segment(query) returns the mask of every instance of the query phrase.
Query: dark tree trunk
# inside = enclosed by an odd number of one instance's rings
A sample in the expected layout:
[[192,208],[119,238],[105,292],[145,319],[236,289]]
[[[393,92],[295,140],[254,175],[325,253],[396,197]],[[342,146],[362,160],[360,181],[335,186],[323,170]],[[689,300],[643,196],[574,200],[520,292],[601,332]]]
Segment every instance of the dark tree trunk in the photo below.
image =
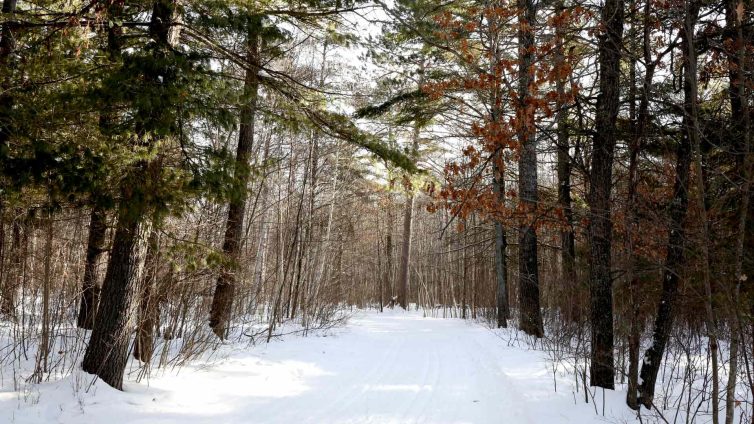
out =
[[[386,262],[385,279],[385,285],[390,294],[390,299],[387,305],[392,309],[395,305],[395,299],[396,295],[393,280],[393,243],[392,236],[394,216],[392,208],[388,206],[387,214],[387,229],[385,249]],[[388,205],[391,205],[392,203],[392,195],[388,192]]]
[[[107,223],[107,215],[105,209],[95,203],[91,212],[85,266],[77,325],[80,328],[92,330],[99,301],[100,289],[98,285],[99,275],[98,263],[105,250]],[[107,39],[107,54],[112,62],[117,62],[122,55],[122,27],[118,25],[107,25],[106,35]],[[112,107],[102,111],[99,118],[99,127],[105,134],[109,131],[113,121],[114,112],[112,111],[115,105],[108,105]],[[111,21],[116,20],[122,13],[122,4],[114,3],[107,8],[107,18]]]
[[[508,289],[507,242],[503,221],[503,217],[496,217],[494,222],[495,236],[495,242],[494,246],[495,252],[496,300],[496,319],[498,328],[507,328],[507,321],[510,317]],[[492,181],[496,200],[500,206],[504,208],[506,196],[505,189],[505,158],[503,154],[503,146],[498,146],[493,154],[492,163],[493,170]],[[502,97],[502,82],[496,78],[490,94],[490,122],[497,125],[503,114],[501,109]],[[501,62],[503,54],[497,40],[500,34],[490,30],[489,38],[494,41],[490,42],[492,62],[489,71],[490,75],[496,75],[495,64]]]
[[[558,190],[558,204],[563,212],[563,223],[565,228],[561,232],[561,258],[562,268],[561,277],[562,283],[572,292],[577,285],[575,263],[575,240],[573,228],[573,216],[571,192],[571,165],[567,106],[565,102],[566,94],[565,89],[567,81],[566,76],[556,80],[557,102],[556,106],[557,142],[557,168]],[[555,53],[556,67],[561,68],[566,65],[564,50],[564,29],[559,26],[555,29],[558,41],[555,47]],[[577,320],[576,306],[573,301],[566,300],[568,303],[566,317],[570,320]],[[564,2],[560,0],[558,3],[556,13],[562,13],[565,9]]]
[[98,207],[94,207],[91,212],[85,265],[80,305],[77,321],[78,328],[92,330],[99,299],[100,290],[97,284],[99,279],[98,264],[100,258],[105,251],[106,223],[106,215],[104,210]]
[[[744,37],[744,27],[748,25],[743,0],[738,0],[735,14],[731,13],[732,5],[730,1],[726,3],[726,30],[735,32],[735,54],[736,62],[730,65],[737,68],[738,77],[743,80],[730,80],[731,89],[735,85],[737,89],[736,96],[740,99],[741,107],[740,115],[733,115],[733,119],[740,129],[740,135],[736,135],[740,142],[742,160],[738,162],[737,177],[740,195],[734,266],[734,276],[735,280],[729,302],[729,314],[731,326],[729,349],[728,380],[726,384],[725,409],[725,424],[732,424],[735,418],[737,403],[736,392],[739,369],[739,354],[742,341],[745,340],[743,327],[744,323],[741,295],[741,288],[746,279],[745,262],[747,240],[754,238],[747,230],[747,225],[750,225],[749,205],[752,200],[751,186],[752,166],[750,131],[750,112],[747,89],[750,85],[750,79],[747,71],[750,65],[747,55],[751,42]],[[733,95],[730,102],[733,103]]]
[[598,48],[599,76],[599,93],[597,99],[590,178],[590,189],[588,198],[590,209],[589,233],[590,249],[591,362],[590,375],[591,385],[610,389],[614,389],[613,326],[612,280],[611,271],[611,250],[612,232],[610,196],[612,188],[612,168],[617,132],[616,123],[619,106],[619,90],[623,24],[623,0],[606,0],[602,8],[601,17],[603,32],[599,37]]
[[[509,316],[509,310],[507,290],[507,260],[506,256],[507,246],[507,242],[504,228],[499,219],[494,223],[495,231],[495,262],[496,268],[495,272],[496,276],[496,298],[497,328],[507,328],[507,320]],[[504,202],[505,196],[505,182],[502,167],[498,162],[503,162],[502,154],[498,154],[495,161],[493,173],[493,185],[499,202]]]
[[[636,125],[634,127],[631,141],[629,145],[629,163],[628,194],[626,220],[627,281],[629,285],[630,323],[628,340],[629,358],[627,397],[627,405],[633,409],[638,409],[640,339],[643,328],[639,310],[641,295],[639,287],[639,277],[636,269],[635,240],[635,235],[638,225],[638,218],[636,212],[639,207],[637,196],[638,182],[638,168],[639,154],[643,148],[647,128],[650,120],[649,113],[649,104],[651,88],[657,61],[652,61],[650,40],[651,30],[650,20],[651,2],[647,0],[644,5],[643,18],[643,37],[642,46],[645,69]],[[633,78],[631,84],[632,89],[635,93],[635,85]],[[635,102],[633,94],[632,99],[632,109]],[[635,59],[632,64],[632,69],[635,69]]]
[[398,304],[404,309],[408,310],[408,289],[410,273],[411,248],[412,236],[414,198],[413,193],[408,193],[406,200],[406,204],[404,209],[403,230],[403,235],[400,270],[398,285]]
[[157,229],[153,229],[149,237],[145,263],[145,275],[143,279],[140,294],[137,317],[137,328],[133,354],[134,358],[146,363],[150,363],[154,349],[154,335],[159,316],[157,281],[157,277],[159,262],[159,238]]
[[23,271],[21,223],[19,222],[19,218],[15,218],[11,225],[11,244],[10,248],[8,269],[4,281],[0,281],[2,288],[0,303],[0,314],[7,317],[15,318],[15,294]]
[[[557,152],[558,205],[562,210],[564,228],[561,232],[561,273],[560,277],[562,286],[561,293],[567,293],[567,298],[560,299],[564,308],[560,310],[567,320],[573,322],[579,321],[581,317],[581,312],[576,298],[578,286],[575,263],[575,240],[573,222],[573,214],[571,192],[571,176],[570,137],[568,125],[568,112],[566,102],[566,85],[569,77],[563,76],[556,81],[557,103],[556,101]],[[555,65],[558,69],[562,69],[567,64],[564,50],[566,32],[562,25],[556,26]],[[559,0],[556,6],[556,14],[562,14],[565,10],[564,0]]]
[[684,224],[687,214],[692,138],[697,130],[694,120],[696,96],[696,64],[695,53],[690,51],[693,47],[688,38],[693,36],[698,8],[689,12],[691,15],[681,31],[681,46],[683,51],[684,65],[684,121],[685,133],[679,142],[677,150],[676,176],[673,199],[670,206],[670,226],[667,251],[662,284],[662,292],[654,327],[652,344],[645,354],[640,373],[639,402],[649,409],[653,405],[655,385],[666,345],[669,339],[674,319],[674,309],[678,296],[678,287],[684,261],[684,245],[685,237]]
[[131,330],[131,318],[133,314],[133,306],[143,266],[143,255],[145,248],[145,239],[149,224],[142,211],[136,211],[126,206],[132,196],[126,190],[119,213],[110,259],[102,289],[102,296],[98,310],[97,317],[82,365],[84,371],[95,374],[109,385],[122,391],[123,374],[127,361]]
[[[741,118],[751,113],[751,109],[746,106],[747,98],[747,84],[750,80],[745,71],[751,60],[746,57],[752,46],[751,31],[745,29],[750,23],[746,18],[746,9],[748,5],[740,0],[726,0],[725,4],[726,22],[724,46],[731,46],[727,53],[728,58],[729,84],[728,91],[731,108],[730,133],[729,138],[734,141],[734,148],[736,164],[735,173],[732,177],[734,181],[741,186],[746,184],[745,176],[748,171],[746,167],[746,156],[751,154],[748,144],[749,131],[748,122]],[[744,237],[745,250],[749,252],[754,251],[754,208],[748,207]],[[754,276],[754,255],[745,255],[742,266],[745,275]],[[749,192],[749,204],[754,204],[754,192]],[[738,10],[740,4],[744,16],[739,17]]]
[[249,179],[249,162],[253,147],[255,120],[259,83],[258,79],[259,53],[259,32],[261,23],[258,19],[251,23],[247,40],[247,59],[249,67],[246,72],[244,87],[244,95],[247,102],[241,110],[239,135],[237,149],[235,167],[235,189],[229,204],[223,247],[223,252],[228,262],[222,269],[217,281],[211,307],[209,324],[215,334],[222,340],[226,337],[232,309],[233,295],[237,279],[237,267],[241,249],[245,208],[247,197],[247,187]]
[[520,11],[518,36],[519,42],[518,114],[519,125],[517,137],[521,147],[519,163],[519,185],[520,209],[521,215],[519,229],[519,304],[521,315],[520,327],[526,334],[543,337],[543,325],[540,307],[538,272],[536,222],[538,197],[537,178],[537,163],[535,117],[534,105],[531,99],[534,76],[535,42],[533,29],[536,24],[536,9],[533,0],[518,0],[518,6]]

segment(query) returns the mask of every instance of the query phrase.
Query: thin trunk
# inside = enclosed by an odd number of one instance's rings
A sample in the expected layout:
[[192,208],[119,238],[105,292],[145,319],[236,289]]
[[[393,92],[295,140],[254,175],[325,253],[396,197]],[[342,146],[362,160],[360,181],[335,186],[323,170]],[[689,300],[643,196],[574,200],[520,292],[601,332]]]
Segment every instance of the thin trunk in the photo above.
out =
[[685,261],[683,253],[685,248],[685,236],[684,223],[687,215],[692,141],[698,139],[696,120],[696,57],[693,48],[693,29],[696,22],[696,8],[686,19],[682,33],[682,46],[684,61],[684,123],[685,133],[679,142],[677,152],[676,178],[673,199],[671,203],[669,237],[662,284],[662,292],[654,327],[652,345],[647,351],[640,371],[639,402],[648,408],[652,408],[656,382],[661,363],[674,321],[680,277]]
[[537,180],[537,147],[534,104],[531,100],[533,95],[535,47],[534,27],[536,23],[536,7],[533,0],[518,0],[519,14],[519,52],[518,105],[517,112],[519,124],[517,137],[521,148],[519,163],[519,192],[521,217],[519,227],[519,306],[521,314],[520,328],[526,333],[538,337],[543,337],[543,324],[540,303],[536,224],[538,195]]
[[705,294],[705,324],[709,342],[712,373],[712,385],[710,397],[712,402],[712,418],[713,424],[718,424],[719,398],[718,342],[715,316],[713,306],[710,269],[709,234],[709,221],[705,202],[706,196],[706,191],[703,173],[701,145],[701,135],[698,118],[699,114],[698,100],[697,65],[694,31],[697,20],[699,5],[695,0],[684,1],[685,14],[684,27],[686,68],[684,74],[688,82],[689,95],[692,100],[685,114],[688,118],[691,129],[689,133],[693,151],[694,162],[696,169],[695,173],[698,193],[696,197],[698,211],[700,215],[702,231],[701,240],[703,282]]
[[623,24],[623,0],[606,0],[601,11],[602,34],[600,35],[598,45],[599,83],[591,164],[589,197],[590,217],[588,229],[590,249],[590,290],[591,352],[590,385],[610,389],[614,388],[614,366],[613,349],[614,345],[611,258],[612,226],[610,209],[611,205],[610,196],[612,189],[612,167],[617,134],[616,124],[619,106],[620,63],[621,59]]
[[243,226],[247,196],[247,187],[249,180],[249,161],[253,146],[255,121],[259,84],[258,78],[259,54],[259,33],[261,22],[251,23],[247,40],[247,59],[249,66],[247,70],[244,85],[244,93],[247,103],[241,108],[240,126],[235,165],[235,189],[229,203],[223,247],[223,252],[228,262],[222,268],[216,284],[210,314],[209,324],[216,336],[222,339],[226,337],[232,309],[234,288],[237,283],[237,274],[243,234]]
[[[496,217],[494,224],[495,234],[495,264],[496,286],[496,319],[498,328],[506,328],[508,319],[510,315],[508,290],[507,241],[502,217]],[[500,207],[505,207],[505,158],[503,152],[503,146],[497,146],[492,162],[493,168],[492,182],[496,199]],[[490,122],[494,125],[502,124],[501,120],[503,116],[501,106],[503,94],[502,83],[497,77],[490,93]],[[489,35],[493,61],[489,71],[491,75],[498,75],[494,64],[500,63],[502,56],[501,48],[498,41],[500,36],[498,32],[491,31]]]
[[[566,290],[572,293],[577,288],[575,261],[575,242],[573,222],[573,214],[571,192],[571,165],[568,120],[568,113],[566,101],[566,86],[569,77],[561,77],[556,81],[557,103],[556,101],[557,152],[558,204],[562,210],[564,228],[561,232],[561,282]],[[557,68],[562,69],[567,65],[564,51],[565,39],[565,29],[559,24],[556,28],[557,42],[555,46],[555,59]],[[578,321],[580,313],[573,299],[561,299],[567,303],[565,317],[571,321]],[[556,13],[561,14],[566,10],[563,0],[559,0],[556,6]]]
[[[733,290],[730,301],[731,338],[730,343],[729,373],[726,389],[726,406],[725,424],[732,424],[735,417],[735,394],[738,372],[739,351],[743,332],[743,321],[739,304],[740,300],[741,285],[746,279],[744,267],[746,238],[747,234],[746,230],[751,196],[750,190],[752,173],[752,164],[750,138],[750,113],[746,88],[749,82],[746,76],[745,68],[740,68],[746,65],[746,46],[744,42],[743,29],[745,14],[739,16],[745,9],[741,0],[726,2],[726,19],[728,27],[736,29],[736,41],[734,45],[738,47],[735,57],[737,63],[732,64],[731,68],[736,67],[737,76],[731,75],[731,88],[735,88],[735,95],[731,92],[731,104],[735,104],[734,97],[737,97],[741,108],[741,115],[734,115],[732,121],[740,123],[743,142],[743,159],[741,165],[741,176],[739,219],[734,263],[735,269],[734,275]],[[730,14],[730,10],[735,3],[735,11]],[[736,77],[743,80],[735,80]],[[742,115],[742,119],[737,118]]]
[[[650,21],[651,1],[646,0],[644,6],[642,31],[643,29],[642,47],[645,70],[637,119],[629,147],[629,166],[628,199],[626,221],[627,280],[629,285],[629,301],[631,309],[629,337],[629,364],[627,398],[627,405],[633,409],[639,409],[639,356],[641,332],[643,328],[639,314],[639,305],[641,297],[638,285],[638,278],[636,274],[635,231],[638,225],[636,213],[638,206],[637,198],[639,154],[643,147],[648,125],[650,120],[649,113],[650,93],[657,61],[653,61],[651,55],[651,26]],[[677,154],[677,172],[684,171],[680,166],[684,161],[685,165],[685,171],[688,174],[688,164],[689,158],[679,156],[683,153],[688,156],[688,146],[682,151],[680,145]],[[684,192],[687,192],[688,182],[688,175],[686,175]],[[677,186],[673,198],[679,195]],[[682,194],[687,198],[687,193]],[[632,88],[634,83],[632,78]]]
[[42,315],[41,336],[36,366],[34,373],[36,377],[35,382],[42,383],[44,374],[48,372],[48,368],[51,339],[50,332],[50,287],[52,283],[51,278],[51,264],[53,237],[53,224],[51,212],[48,212],[48,216],[46,220],[46,233],[44,267],[43,289],[42,298]]
[[[404,309],[408,310],[408,291],[410,275],[412,240],[413,234],[412,235],[414,204],[414,192],[413,187],[409,187],[404,211],[403,234],[403,238],[399,278],[398,285],[398,302]],[[421,123],[415,120],[411,138],[411,143],[410,157],[414,160],[418,160],[419,142]],[[423,81],[424,64],[420,65],[419,89],[422,89]]]
[[399,279],[398,284],[398,304],[404,309],[408,310],[408,290],[410,271],[411,252],[412,234],[413,216],[414,197],[413,193],[408,193],[404,210],[403,229],[403,236]]
[[[77,325],[80,328],[91,330],[93,327],[97,308],[99,303],[100,287],[98,286],[99,272],[98,262],[105,251],[105,240],[107,228],[106,216],[106,210],[96,203],[92,209],[90,216],[89,235],[88,235],[85,266]],[[118,62],[122,54],[122,27],[118,25],[106,25],[107,47],[106,51],[109,59],[114,63]],[[115,106],[110,104],[111,108],[100,113],[99,126],[103,132],[107,132],[112,125]],[[122,4],[113,3],[107,8],[107,17],[110,21],[117,19],[122,12]]]
[[460,246],[461,253],[462,281],[461,312],[461,319],[467,319],[467,305],[468,301],[467,297],[468,289],[467,278],[468,280],[467,248],[468,244],[467,239],[468,232],[466,226],[467,225],[466,220],[463,220],[464,227],[463,236],[458,239]]
[[[498,219],[494,224],[495,230],[495,264],[496,268],[495,272],[496,278],[496,319],[498,328],[507,328],[507,320],[509,316],[509,311],[507,285],[507,260],[506,256],[507,244],[505,229]],[[493,180],[494,189],[500,202],[504,204],[505,194],[505,185],[504,174],[501,163],[503,160],[501,153],[496,159],[493,171],[494,175]]]

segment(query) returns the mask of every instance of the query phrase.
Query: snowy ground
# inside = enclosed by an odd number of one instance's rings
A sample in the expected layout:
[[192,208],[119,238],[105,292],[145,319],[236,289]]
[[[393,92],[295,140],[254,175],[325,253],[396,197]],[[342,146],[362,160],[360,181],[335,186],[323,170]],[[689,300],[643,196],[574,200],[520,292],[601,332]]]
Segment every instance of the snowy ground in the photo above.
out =
[[423,318],[420,313],[389,312],[359,312],[342,328],[325,335],[305,337],[287,336],[285,340],[230,353],[226,359],[212,363],[200,363],[138,383],[128,382],[125,393],[118,392],[99,382],[91,386],[90,375],[80,372],[57,382],[38,385],[23,393],[8,391],[0,392],[0,423],[141,423],[145,424],[182,423],[438,423],[566,423],[629,422],[633,419],[624,404],[622,393],[610,392],[603,406],[601,396],[597,398],[598,407],[583,402],[583,394],[574,394],[573,379],[558,377],[558,392],[554,391],[553,374],[542,352],[511,346],[499,334],[478,324],[455,319]]

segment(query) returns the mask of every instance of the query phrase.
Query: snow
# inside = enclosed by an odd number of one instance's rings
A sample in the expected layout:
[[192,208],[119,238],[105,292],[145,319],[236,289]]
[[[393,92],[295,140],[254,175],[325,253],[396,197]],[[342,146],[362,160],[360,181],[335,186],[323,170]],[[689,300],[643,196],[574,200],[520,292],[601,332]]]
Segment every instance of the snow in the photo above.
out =
[[455,319],[423,318],[420,312],[388,311],[384,314],[357,311],[345,327],[309,337],[288,336],[281,340],[242,349],[237,346],[225,346],[225,355],[221,360],[195,362],[177,371],[170,371],[141,382],[127,381],[124,392],[119,392],[80,371],[55,382],[33,385],[20,393],[8,388],[0,393],[0,423],[107,423],[163,424],[228,423],[540,423],[596,423],[633,421],[623,401],[623,393],[607,391],[603,410],[602,390],[593,391],[596,402],[584,403],[584,394],[575,392],[573,377],[556,375],[557,393],[554,386],[552,369],[543,352],[529,349],[523,344],[511,343],[511,330],[492,330],[478,323]]

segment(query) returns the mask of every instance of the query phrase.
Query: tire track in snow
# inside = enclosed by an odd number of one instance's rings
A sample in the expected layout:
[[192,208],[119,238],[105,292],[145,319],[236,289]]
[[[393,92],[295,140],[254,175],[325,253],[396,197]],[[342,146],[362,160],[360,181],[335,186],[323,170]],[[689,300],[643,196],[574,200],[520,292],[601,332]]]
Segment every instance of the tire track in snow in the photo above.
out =
[[[365,382],[372,382],[378,380],[391,369],[395,368],[401,346],[405,345],[405,339],[395,338],[374,337],[373,343],[386,353],[380,356],[380,361],[376,363],[369,361],[357,361],[354,367],[358,370],[369,370],[367,374],[352,373],[347,382],[330,385],[330,392],[336,392],[334,396],[323,396],[328,400],[321,409],[303,422],[310,423],[324,423],[333,422],[333,418],[341,415],[352,405],[363,396]],[[368,332],[362,327],[356,327],[358,332]],[[388,349],[382,349],[383,345],[389,345]]]

